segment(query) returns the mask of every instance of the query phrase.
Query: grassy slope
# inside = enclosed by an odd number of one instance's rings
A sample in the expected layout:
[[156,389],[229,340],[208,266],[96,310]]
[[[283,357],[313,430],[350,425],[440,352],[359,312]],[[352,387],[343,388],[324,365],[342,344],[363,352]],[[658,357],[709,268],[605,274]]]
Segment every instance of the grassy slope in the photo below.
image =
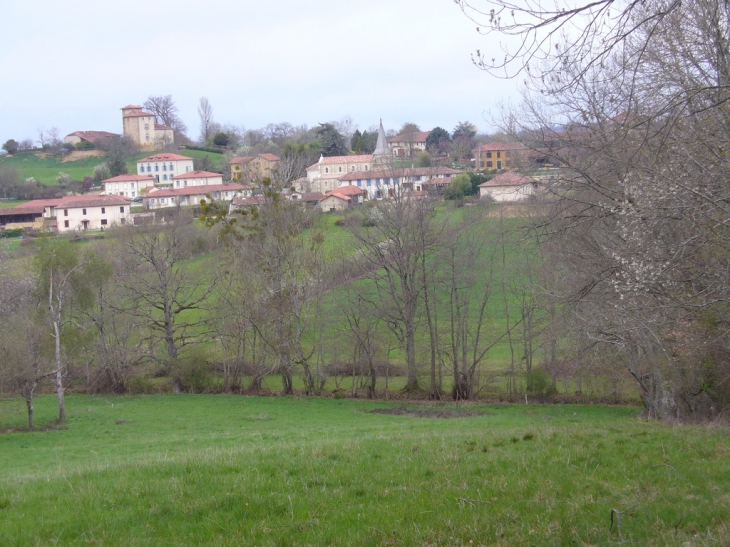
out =
[[[100,157],[93,157],[62,163],[61,158],[49,156],[42,158],[33,153],[26,154],[17,154],[11,157],[5,156],[0,156],[0,167],[6,167],[17,169],[23,179],[33,177],[45,185],[54,185],[60,172],[68,173],[73,180],[81,180],[86,176],[93,176],[94,167],[104,162],[106,158]],[[215,165],[222,161],[223,155],[201,151],[183,150],[181,154],[197,159],[204,156],[209,156]],[[136,174],[136,160],[150,155],[154,152],[143,152],[130,157],[127,161],[128,172]]]
[[[361,411],[387,405],[363,401],[185,395],[158,397],[68,397],[68,429],[0,435],[0,535],[3,545],[346,545],[605,545],[624,541],[626,545],[730,545],[727,517],[730,512],[730,457],[725,429],[668,426],[634,419],[632,409],[576,406],[477,407],[486,415],[446,420],[370,414]],[[0,423],[22,424],[24,411],[21,399],[0,401]],[[53,397],[44,397],[37,402],[38,421],[50,420],[55,412]],[[608,529],[611,509],[622,511],[620,532]]]

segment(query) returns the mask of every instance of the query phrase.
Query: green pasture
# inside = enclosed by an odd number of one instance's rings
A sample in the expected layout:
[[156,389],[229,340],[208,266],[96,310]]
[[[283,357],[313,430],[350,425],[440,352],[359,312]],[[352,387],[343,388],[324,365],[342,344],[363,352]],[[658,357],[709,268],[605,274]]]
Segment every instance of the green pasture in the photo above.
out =
[[[0,168],[5,167],[16,169],[24,180],[31,177],[46,185],[55,185],[60,172],[68,173],[75,180],[81,180],[86,176],[93,176],[94,168],[105,161],[105,157],[94,157],[84,158],[73,161],[63,162],[61,157],[48,154],[42,157],[34,153],[21,153],[11,156],[0,156]],[[210,157],[214,165],[219,166],[223,160],[223,155],[201,151],[189,150],[183,150],[175,152],[196,159],[205,156]],[[127,159],[128,173],[136,173],[136,161],[155,153],[147,151],[138,153]]]
[[0,167],[16,168],[23,180],[32,177],[46,185],[55,185],[60,172],[68,173],[73,180],[81,180],[86,176],[93,176],[94,167],[104,162],[104,157],[91,157],[62,163],[62,158],[56,156],[46,155],[42,157],[34,153],[21,153],[10,156],[0,156]]
[[[0,479],[0,537],[4,546],[49,545],[450,545],[730,545],[730,444],[724,427],[672,426],[638,419],[634,408],[567,406],[406,405],[358,400],[171,395],[167,396],[68,396],[68,424],[35,432],[21,431],[26,413],[22,399],[0,399]],[[49,423],[57,413],[53,396],[37,399],[37,423]]]

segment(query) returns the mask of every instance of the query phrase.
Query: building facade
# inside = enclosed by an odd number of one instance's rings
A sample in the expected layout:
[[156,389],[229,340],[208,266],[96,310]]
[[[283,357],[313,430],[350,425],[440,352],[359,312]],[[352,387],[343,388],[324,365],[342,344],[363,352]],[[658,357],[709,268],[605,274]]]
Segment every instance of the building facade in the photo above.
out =
[[136,105],[128,105],[121,108],[122,112],[123,130],[124,136],[132,140],[138,148],[150,150],[158,149],[173,144],[174,140],[174,133],[171,127],[157,123],[154,114],[144,111],[142,106]]
[[137,161],[137,173],[140,175],[151,176],[155,179],[155,183],[162,183],[167,181],[171,181],[174,177],[194,171],[193,158],[173,153],[161,153],[143,158]]
[[151,176],[128,174],[124,174],[102,181],[102,194],[110,194],[133,198],[140,196],[143,189],[154,186],[155,182],[155,178]]

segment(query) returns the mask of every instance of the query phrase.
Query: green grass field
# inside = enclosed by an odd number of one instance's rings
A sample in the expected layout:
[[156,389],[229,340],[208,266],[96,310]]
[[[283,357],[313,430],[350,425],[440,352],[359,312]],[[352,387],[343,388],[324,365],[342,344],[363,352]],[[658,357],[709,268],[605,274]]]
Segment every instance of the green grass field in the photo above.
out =
[[[19,173],[22,179],[33,177],[44,185],[55,185],[60,172],[68,173],[73,180],[81,180],[86,176],[93,176],[94,167],[104,162],[106,157],[92,157],[63,162],[62,158],[49,155],[40,156],[34,153],[20,153],[13,156],[0,156],[0,168],[5,167],[16,169]],[[178,152],[186,156],[198,159],[204,156],[210,157],[214,165],[221,164],[223,155],[201,151],[183,150]],[[136,173],[136,161],[155,153],[147,151],[139,153],[127,159],[128,173]]]
[[[67,400],[68,424],[63,429],[0,434],[0,543],[5,546],[54,545],[659,545],[730,545],[730,445],[726,429],[691,426],[677,427],[638,420],[634,408],[566,406],[398,406],[354,400],[179,395],[175,396],[119,397],[70,396]],[[22,427],[26,413],[22,399],[0,399],[0,425]],[[37,399],[37,424],[51,421],[56,411],[52,396]],[[443,418],[426,417],[430,411],[443,416],[467,410],[475,416]],[[396,415],[370,413],[376,409],[395,409]]]

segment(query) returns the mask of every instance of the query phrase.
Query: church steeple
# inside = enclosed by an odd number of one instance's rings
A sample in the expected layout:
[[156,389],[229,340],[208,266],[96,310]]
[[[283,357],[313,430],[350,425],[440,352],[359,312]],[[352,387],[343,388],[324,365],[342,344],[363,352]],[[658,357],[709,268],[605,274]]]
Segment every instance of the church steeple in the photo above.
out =
[[374,158],[374,162],[377,162],[378,160],[383,161],[391,156],[391,152],[386,139],[385,133],[381,118],[380,122],[376,147],[373,153]]

